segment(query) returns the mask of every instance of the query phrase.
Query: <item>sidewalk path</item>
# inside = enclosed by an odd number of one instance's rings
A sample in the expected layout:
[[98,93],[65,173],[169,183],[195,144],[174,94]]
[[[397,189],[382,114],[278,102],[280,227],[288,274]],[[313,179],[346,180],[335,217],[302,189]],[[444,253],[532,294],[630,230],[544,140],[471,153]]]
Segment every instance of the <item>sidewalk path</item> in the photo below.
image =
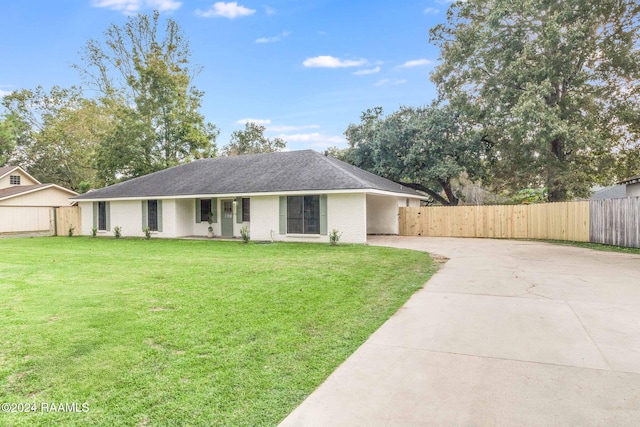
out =
[[283,426],[640,426],[640,256],[532,242],[480,239],[373,237],[368,244],[423,250],[450,258],[439,272],[375,333],[292,413],[282,422]]

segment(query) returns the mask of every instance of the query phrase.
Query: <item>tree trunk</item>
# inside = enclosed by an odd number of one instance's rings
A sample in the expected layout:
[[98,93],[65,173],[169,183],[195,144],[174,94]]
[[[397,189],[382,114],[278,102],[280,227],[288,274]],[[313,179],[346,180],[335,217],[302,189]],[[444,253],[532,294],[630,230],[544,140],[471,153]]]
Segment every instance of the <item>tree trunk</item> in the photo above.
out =
[[554,156],[553,163],[557,163],[557,165],[552,164],[548,165],[548,174],[546,183],[548,194],[548,198],[549,202],[558,202],[567,201],[569,197],[569,193],[566,184],[561,177],[559,172],[565,161],[564,145],[560,139],[557,138],[551,141],[551,150]]
[[[435,200],[445,206],[449,206],[453,204],[448,200],[436,192],[426,187],[421,184],[415,183],[399,182],[399,184],[403,185],[410,188],[423,192],[427,194]],[[456,202],[457,205],[457,199]]]
[[451,182],[449,181],[445,181],[447,182],[441,182],[442,187],[449,201],[451,206],[457,206],[459,202],[459,200],[455,195],[451,187]]

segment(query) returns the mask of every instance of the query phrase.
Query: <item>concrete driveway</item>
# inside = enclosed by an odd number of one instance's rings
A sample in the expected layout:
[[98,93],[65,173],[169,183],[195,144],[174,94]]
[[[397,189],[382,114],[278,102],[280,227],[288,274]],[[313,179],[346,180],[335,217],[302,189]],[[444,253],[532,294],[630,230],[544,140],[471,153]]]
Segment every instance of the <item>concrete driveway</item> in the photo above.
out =
[[283,422],[283,426],[640,426],[640,256],[521,241],[439,238],[377,237],[370,239],[369,244],[424,250],[450,259],[432,279],[377,331]]

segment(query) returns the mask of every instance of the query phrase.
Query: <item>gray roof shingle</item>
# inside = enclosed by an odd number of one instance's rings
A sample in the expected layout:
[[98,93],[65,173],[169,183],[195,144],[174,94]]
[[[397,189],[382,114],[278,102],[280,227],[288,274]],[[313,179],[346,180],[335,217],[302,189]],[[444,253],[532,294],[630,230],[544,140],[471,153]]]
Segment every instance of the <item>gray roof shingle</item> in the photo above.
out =
[[591,196],[589,200],[601,200],[618,198],[622,198],[626,197],[626,185],[615,185],[608,187],[604,188],[597,191]]
[[365,190],[372,189],[423,197],[414,190],[358,168],[354,166],[311,150],[301,151],[281,152],[197,160],[183,165],[177,166],[77,196],[75,200],[90,199],[137,198],[228,194],[236,194],[359,189]]
[[0,167],[0,177],[4,176],[5,175],[17,167],[15,166],[2,166],[4,167]]

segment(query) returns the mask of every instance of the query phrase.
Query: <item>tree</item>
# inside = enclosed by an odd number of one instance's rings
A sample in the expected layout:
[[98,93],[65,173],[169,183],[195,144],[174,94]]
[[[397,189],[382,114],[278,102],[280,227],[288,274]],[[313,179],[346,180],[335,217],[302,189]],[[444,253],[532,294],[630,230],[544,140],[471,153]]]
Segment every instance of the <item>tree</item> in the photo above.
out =
[[446,205],[458,205],[459,199],[452,186],[453,181],[463,174],[474,180],[483,177],[490,156],[490,146],[487,142],[460,113],[447,106],[434,106],[428,107],[404,107],[384,118],[382,108],[369,109],[362,114],[360,125],[350,125],[345,133],[350,146],[346,158],[350,163],[392,180],[425,192],[437,201]]
[[276,138],[270,139],[264,136],[266,128],[253,122],[246,122],[244,130],[235,131],[232,133],[230,143],[223,147],[222,154],[228,156],[274,152],[280,151],[286,148],[286,142],[280,138]]
[[106,30],[103,44],[93,39],[86,44],[82,56],[86,66],[73,66],[80,72],[88,88],[98,91],[100,102],[116,124],[101,143],[98,160],[101,176],[108,183],[122,177],[127,178],[142,175],[197,158],[216,156],[215,140],[219,132],[213,124],[206,123],[199,111],[203,94],[192,85],[194,75],[198,70],[189,69],[190,52],[188,43],[176,22],[169,18],[163,31],[159,27],[159,14],[157,10],[152,16],[140,14],[130,18],[124,26],[112,25]]
[[96,173],[93,160],[100,121],[95,103],[82,98],[80,89],[76,87],[66,89],[54,86],[48,93],[40,86],[33,90],[22,89],[5,96],[2,102],[8,118],[5,123],[9,128],[13,137],[14,145],[13,161],[24,167],[37,179],[43,182],[54,183],[77,191],[83,181],[94,185]]
[[507,0],[470,0],[453,3],[447,14],[447,22],[431,29],[431,41],[441,48],[441,62],[432,75],[432,80],[455,108],[469,112],[483,127],[488,139],[495,143],[499,160],[494,167],[495,182],[513,190],[532,187],[548,187],[549,201],[559,201],[586,195],[592,183],[612,178],[612,157],[620,150],[637,144],[640,120],[640,3],[634,0],[551,0],[514,2]]
[[4,118],[0,118],[0,166],[7,164],[13,157],[16,146],[16,131],[11,118],[5,116]]

